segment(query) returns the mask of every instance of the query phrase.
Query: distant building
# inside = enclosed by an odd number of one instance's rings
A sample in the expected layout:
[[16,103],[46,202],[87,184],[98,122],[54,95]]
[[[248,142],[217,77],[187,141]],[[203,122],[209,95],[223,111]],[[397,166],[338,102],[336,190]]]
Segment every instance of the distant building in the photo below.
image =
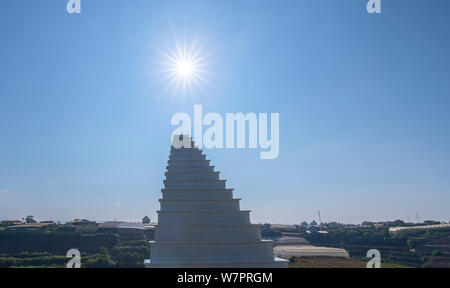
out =
[[34,216],[30,215],[31,216],[27,216],[25,219],[25,223],[28,224],[33,224],[38,222],[34,219]]
[[397,221],[389,222],[388,221],[388,225],[391,227],[397,227],[404,226],[406,225],[404,221],[400,220],[395,220]]
[[154,229],[157,225],[157,223],[153,222],[149,222],[151,223],[143,224],[145,230],[146,229]]
[[53,221],[49,220],[50,221],[42,221],[39,223],[46,224],[57,224]]
[[8,230],[39,230],[43,228],[52,226],[56,226],[57,225],[53,222],[54,223],[34,223],[24,224],[12,226],[7,227]]
[[143,224],[141,223],[133,223],[117,221],[109,221],[99,225],[98,228],[99,231],[118,233],[124,234],[131,233],[143,233],[145,229]]
[[296,245],[305,246],[310,245],[308,241],[304,238],[300,237],[284,236],[280,237],[268,237],[266,238],[275,242],[273,243],[277,246],[284,245],[282,246],[289,245]]
[[1,222],[1,225],[4,226],[8,226],[21,225],[22,223],[22,221],[20,220],[5,220]]
[[281,246],[275,246],[274,251],[276,256],[288,259],[291,257],[333,257],[350,258],[349,253],[344,249],[339,248],[321,247],[310,246],[290,245],[285,245]]
[[86,219],[73,219],[75,220],[65,223],[68,225],[80,226],[91,225],[96,225],[97,223],[93,221],[90,221]]

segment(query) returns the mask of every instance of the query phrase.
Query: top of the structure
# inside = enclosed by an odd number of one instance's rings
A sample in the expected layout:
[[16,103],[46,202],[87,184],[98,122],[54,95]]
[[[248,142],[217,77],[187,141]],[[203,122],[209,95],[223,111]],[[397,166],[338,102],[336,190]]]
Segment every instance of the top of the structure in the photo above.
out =
[[200,148],[197,146],[195,146],[195,144],[190,135],[174,135],[172,139],[172,149],[191,148]]

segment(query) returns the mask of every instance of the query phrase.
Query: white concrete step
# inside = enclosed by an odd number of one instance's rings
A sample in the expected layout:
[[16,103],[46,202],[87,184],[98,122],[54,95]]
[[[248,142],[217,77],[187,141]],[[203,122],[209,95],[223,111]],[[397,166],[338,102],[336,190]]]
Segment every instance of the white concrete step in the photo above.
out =
[[225,189],[226,187],[226,180],[164,180],[163,182],[165,186],[165,189]]
[[198,154],[196,155],[171,155],[169,156],[169,160],[178,161],[199,161],[206,160],[206,155]]
[[151,258],[153,263],[187,262],[198,261],[209,261],[220,262],[238,260],[243,261],[244,259],[247,261],[271,261],[274,257],[272,241],[253,241],[251,242],[175,242],[150,242],[151,248]]
[[168,166],[175,166],[173,167],[182,166],[186,167],[195,166],[209,166],[210,162],[210,160],[192,161],[180,161],[168,160]]
[[[200,155],[203,151],[203,150],[196,148],[184,148],[176,149],[172,147],[169,155],[179,154],[188,153],[200,153]],[[192,147],[194,147],[193,145]]]
[[166,167],[168,173],[185,173],[204,172],[214,172],[214,166],[169,166]]
[[181,211],[239,211],[240,207],[239,203],[240,199],[201,200],[192,200],[190,199],[186,200],[184,199],[176,200],[160,199],[161,211],[168,211],[172,212]]
[[250,224],[250,217],[249,215],[250,211],[193,211],[173,212],[161,211],[157,211],[158,215],[158,224],[163,225],[227,225],[237,225]]
[[163,199],[174,200],[188,199],[195,200],[221,199],[233,199],[233,189],[218,189],[214,190],[208,189],[204,190],[200,189],[189,190],[183,189],[162,189]]
[[253,242],[261,240],[260,225],[247,224],[249,225],[157,225],[155,231],[155,242],[210,242],[219,240],[226,242]]
[[166,180],[220,180],[219,175],[220,177],[220,172],[186,172],[182,173],[170,172],[165,172]]

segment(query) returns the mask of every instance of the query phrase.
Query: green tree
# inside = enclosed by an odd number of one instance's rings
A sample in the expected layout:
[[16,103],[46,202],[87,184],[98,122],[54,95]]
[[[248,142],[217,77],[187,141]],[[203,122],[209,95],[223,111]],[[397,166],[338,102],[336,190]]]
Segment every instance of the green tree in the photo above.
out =
[[431,255],[434,257],[441,256],[443,255],[441,251],[437,249],[438,250],[433,250]]
[[142,221],[143,224],[150,224],[151,222],[150,218],[147,216],[145,216]]
[[407,244],[410,250],[411,250],[413,249],[415,245],[415,241],[412,239],[408,239],[407,242]]

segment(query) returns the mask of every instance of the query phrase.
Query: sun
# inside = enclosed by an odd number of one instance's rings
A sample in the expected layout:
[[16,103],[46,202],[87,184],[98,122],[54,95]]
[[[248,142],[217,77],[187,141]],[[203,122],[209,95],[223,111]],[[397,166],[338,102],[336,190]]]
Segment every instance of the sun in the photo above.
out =
[[165,51],[157,50],[164,60],[159,62],[164,68],[161,72],[165,74],[163,80],[168,81],[167,89],[172,87],[177,93],[181,91],[185,96],[187,92],[194,94],[194,88],[200,89],[203,93],[203,84],[208,83],[206,75],[212,73],[206,69],[209,64],[207,61],[210,54],[204,53],[202,47],[196,45],[197,41],[194,41],[190,46],[185,42],[181,45],[175,38],[175,45],[174,49],[168,49]]
[[176,70],[178,74],[178,76],[183,78],[187,78],[191,77],[193,70],[193,63],[188,60],[183,59],[176,63]]

